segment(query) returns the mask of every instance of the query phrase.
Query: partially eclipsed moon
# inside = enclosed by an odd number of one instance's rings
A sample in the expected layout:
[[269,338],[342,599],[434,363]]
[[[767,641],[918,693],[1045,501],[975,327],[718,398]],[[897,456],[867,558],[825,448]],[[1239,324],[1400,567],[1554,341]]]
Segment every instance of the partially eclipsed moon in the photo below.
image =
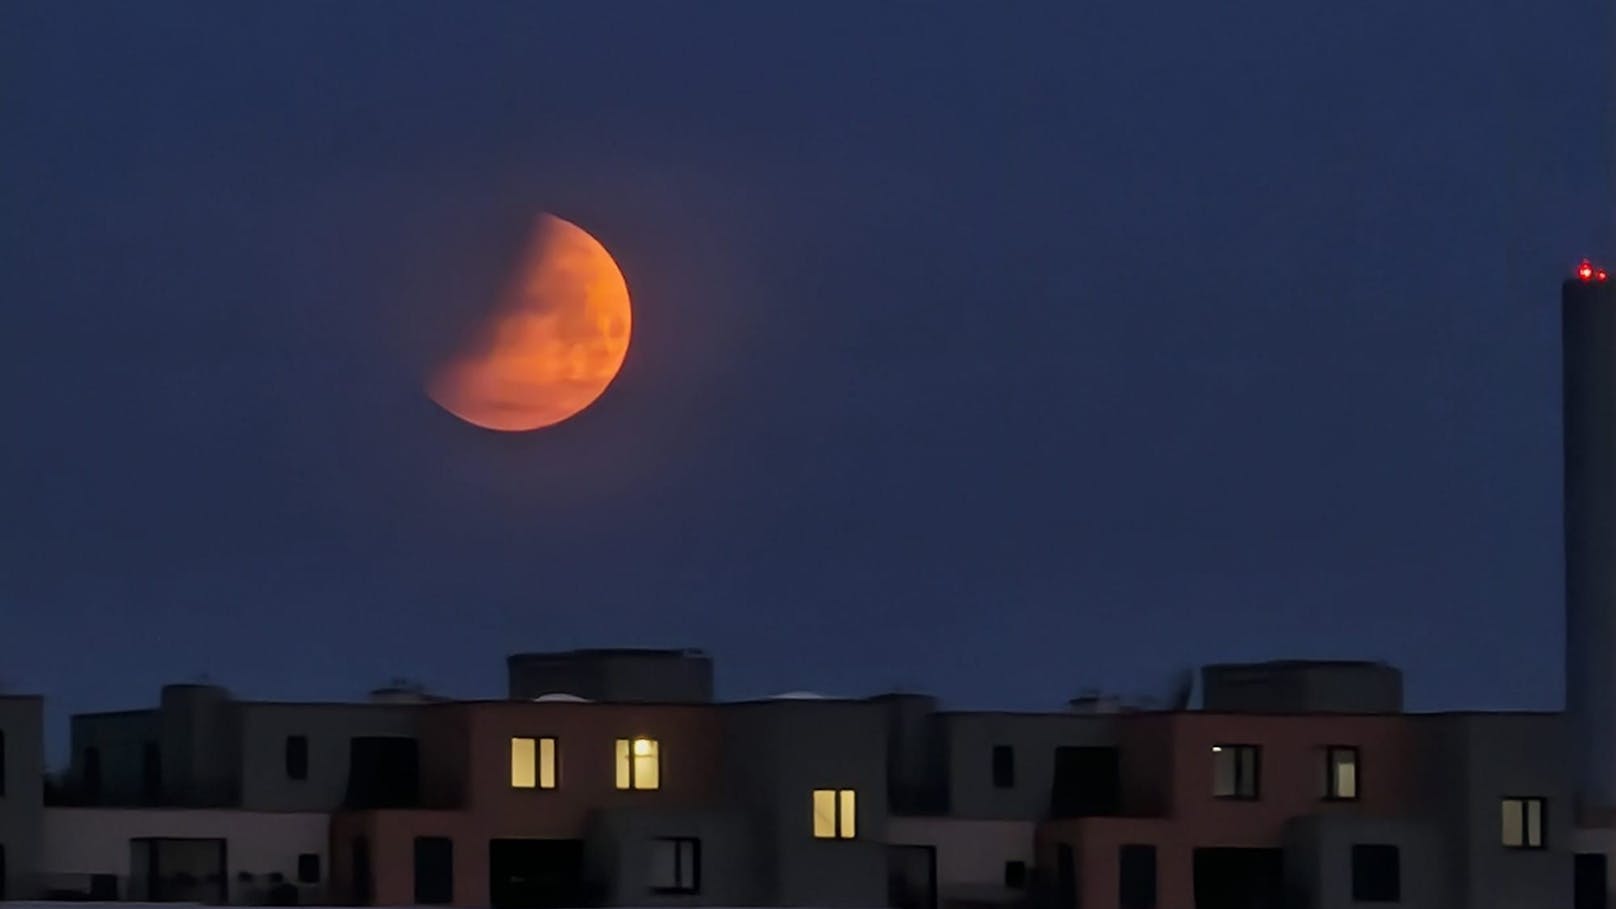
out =
[[584,410],[604,392],[623,364],[631,333],[630,301],[623,275],[606,249],[582,228],[546,213],[536,223],[519,268],[491,314],[454,353],[435,369],[426,387],[430,398],[448,411],[474,425],[497,431],[526,431],[554,425]]

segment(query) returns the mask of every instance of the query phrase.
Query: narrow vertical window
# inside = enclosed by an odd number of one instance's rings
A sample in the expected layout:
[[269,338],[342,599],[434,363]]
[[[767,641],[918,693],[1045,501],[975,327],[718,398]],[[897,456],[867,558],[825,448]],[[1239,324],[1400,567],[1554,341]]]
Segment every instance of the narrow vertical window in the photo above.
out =
[[813,820],[813,836],[820,839],[852,839],[856,837],[856,792],[851,789],[820,789],[812,792]]
[[1512,797],[1503,799],[1501,803],[1502,837],[1501,842],[1505,847],[1519,849],[1540,849],[1545,847],[1545,828],[1546,800],[1539,797]]
[[1346,746],[1333,746],[1326,749],[1325,769],[1326,777],[1325,797],[1329,800],[1351,801],[1359,799],[1359,752],[1357,748]]
[[992,778],[995,788],[1013,788],[1015,784],[1015,753],[1013,747],[1008,745],[995,745],[992,752]]
[[536,751],[536,740],[529,737],[511,737],[510,742],[510,784],[512,788],[534,788],[537,782],[535,761]]
[[306,780],[308,776],[309,755],[307,737],[300,735],[292,735],[286,737],[284,748],[284,759],[286,776],[292,780]]
[[554,737],[543,737],[538,740],[538,765],[537,779],[538,787],[542,789],[555,789],[558,784],[558,742]]

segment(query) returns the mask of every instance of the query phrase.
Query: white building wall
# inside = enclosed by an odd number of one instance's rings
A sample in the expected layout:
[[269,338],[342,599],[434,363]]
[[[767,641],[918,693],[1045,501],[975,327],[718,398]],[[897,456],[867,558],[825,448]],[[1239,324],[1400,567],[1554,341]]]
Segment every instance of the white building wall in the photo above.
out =
[[[299,886],[305,901],[323,896],[325,879],[329,876],[329,815],[321,813],[288,813],[190,809],[105,808],[50,808],[44,811],[42,869],[47,880],[107,873],[118,876],[122,893],[131,872],[131,840],[143,838],[225,839],[231,902],[245,902],[252,893],[268,886],[267,878],[273,873],[280,873],[288,883],[297,884],[298,856],[308,852],[320,856],[321,884]],[[254,882],[244,882],[238,878],[243,871],[254,875]]]
[[937,887],[940,900],[970,900],[1008,894],[1005,887],[1005,865],[1013,861],[1024,862],[1030,874],[1034,864],[1036,823],[1025,821],[955,819],[936,817],[894,817],[889,819],[886,842],[896,845],[930,845],[936,849]]

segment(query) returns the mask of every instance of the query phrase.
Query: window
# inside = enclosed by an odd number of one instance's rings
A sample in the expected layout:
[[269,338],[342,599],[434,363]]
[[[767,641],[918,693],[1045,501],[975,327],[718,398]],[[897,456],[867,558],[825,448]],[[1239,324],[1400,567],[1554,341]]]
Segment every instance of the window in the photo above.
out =
[[1126,844],[1119,847],[1119,909],[1157,909],[1157,854],[1155,845],[1141,844]]
[[1326,749],[1325,770],[1326,777],[1325,796],[1326,800],[1357,800],[1359,796],[1359,752],[1356,747],[1344,746],[1331,746]]
[[1354,844],[1351,852],[1352,898],[1354,902],[1396,903],[1401,900],[1400,854],[1397,846],[1380,844]]
[[416,837],[414,843],[414,902],[421,905],[447,904],[453,900],[453,841],[446,837]]
[[557,740],[552,737],[533,738],[525,737],[514,737],[510,740],[511,750],[511,787],[516,788],[529,788],[552,789],[557,788]]
[[650,879],[653,892],[667,894],[694,894],[700,891],[700,840],[693,838],[659,838],[652,842],[652,862]]
[[632,739],[616,739],[616,789],[654,790],[660,788],[660,762],[658,741],[649,738],[640,737]]
[[1502,800],[1502,845],[1509,848],[1526,849],[1544,849],[1546,800],[1538,797],[1511,797]]
[[1252,745],[1229,744],[1212,746],[1213,768],[1213,795],[1218,798],[1251,800],[1258,799],[1260,790],[1260,747]]
[[0,797],[6,796],[6,738],[3,730],[0,730]]
[[286,736],[284,747],[284,756],[285,772],[288,779],[295,780],[308,780],[308,740],[306,736],[298,735]]
[[853,839],[856,835],[856,792],[850,789],[822,789],[813,791],[813,836],[820,839]]
[[1013,788],[1015,784],[1015,756],[1013,747],[1008,745],[995,745],[992,751],[992,775],[993,783],[996,788]]
[[1004,871],[1004,884],[1007,888],[1017,890],[1025,889],[1027,885],[1027,866],[1025,861],[1013,860],[1005,862]]
[[314,884],[319,882],[321,878],[321,860],[319,855],[315,853],[303,853],[298,856],[297,865],[297,878],[299,883],[306,884]]

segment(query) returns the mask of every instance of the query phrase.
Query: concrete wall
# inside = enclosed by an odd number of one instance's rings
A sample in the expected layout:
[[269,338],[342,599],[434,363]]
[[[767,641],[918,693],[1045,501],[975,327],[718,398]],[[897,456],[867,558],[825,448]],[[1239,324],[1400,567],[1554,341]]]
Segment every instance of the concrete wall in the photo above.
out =
[[1403,684],[1401,671],[1382,663],[1352,662],[1279,661],[1265,663],[1212,665],[1203,668],[1203,709],[1213,712],[1303,713],[1320,712],[1359,713],[1400,713],[1403,708]]
[[[878,703],[867,701],[777,700],[725,706],[724,782],[731,804],[754,816],[765,848],[759,868],[771,890],[768,902],[786,905],[879,906],[886,903],[886,851],[881,839],[887,827],[887,761],[885,744],[886,714]],[[816,839],[813,835],[812,794],[815,789],[853,789],[856,793],[856,839]]]
[[17,898],[32,896],[40,859],[39,839],[42,820],[43,783],[43,708],[41,698],[27,696],[0,696],[0,731],[4,736],[4,767],[0,790],[0,847],[4,848],[5,878],[0,883],[6,897]]
[[[1419,718],[1422,809],[1434,815],[1447,845],[1445,860],[1457,903],[1469,909],[1503,909],[1528,905],[1571,905],[1574,808],[1571,752],[1562,715],[1520,713],[1445,715]],[[1539,850],[1509,849],[1501,844],[1501,801],[1506,797],[1542,797],[1547,799],[1546,848]]]
[[1446,909],[1451,905],[1441,857],[1441,835],[1433,824],[1405,819],[1367,818],[1339,814],[1330,816],[1311,816],[1294,819],[1286,828],[1284,840],[1286,877],[1290,892],[1298,899],[1297,909],[1347,909],[1367,905],[1352,900],[1352,852],[1355,845],[1392,845],[1399,850],[1400,897],[1397,905],[1406,909]]
[[[982,819],[1037,820],[1050,815],[1056,749],[1065,746],[1116,746],[1118,739],[1115,715],[1023,714],[1003,712],[940,713],[939,720],[945,755],[949,814],[954,817]],[[992,777],[992,754],[998,744],[1013,748],[1015,773],[1014,787],[997,788]]]
[[[377,736],[417,737],[418,718],[425,705],[356,703],[352,704],[239,702],[241,717],[241,807],[250,810],[311,811],[332,812],[343,804],[349,775],[350,742],[354,737]],[[297,734],[308,738],[308,778],[295,781],[287,776],[285,760],[286,738]]]
[[1012,862],[1024,862],[1030,874],[1036,864],[1035,840],[1037,824],[1033,821],[962,819],[935,817],[891,817],[888,823],[886,841],[895,845],[927,845],[935,850],[939,902],[998,902],[1015,895],[1005,886],[1006,864]]
[[145,801],[143,761],[147,744],[161,745],[161,731],[158,712],[154,710],[75,715],[71,719],[71,763],[67,786],[75,796],[84,796],[85,756],[92,747],[99,753],[101,784],[98,802],[102,804],[135,805]]
[[[141,870],[131,868],[131,839],[155,837],[225,839],[231,902],[251,902],[266,885],[268,874],[279,872],[289,882],[296,882],[298,857],[306,852],[321,856],[322,879],[328,875],[329,817],[318,813],[281,813],[204,809],[80,808],[52,808],[44,811],[43,844],[47,862],[43,870],[46,876],[58,880],[109,873],[120,877],[120,892],[126,892],[128,878]],[[301,891],[306,900],[323,899],[325,887],[317,885]],[[251,883],[237,879],[241,871],[255,875]]]
[[[754,831],[740,814],[711,810],[670,811],[622,809],[602,813],[593,820],[587,840],[588,855],[593,879],[603,882],[605,901],[611,905],[708,906],[738,905],[758,902],[763,888],[756,872]],[[696,838],[699,842],[699,892],[692,894],[666,894],[653,891],[652,860],[655,840],[665,837]]]
[[580,650],[562,652],[515,654],[507,658],[509,697],[526,701],[549,694],[568,694],[596,701],[664,703],[710,703],[713,695],[713,669],[711,659],[698,650]]
[[158,719],[161,738],[163,804],[201,807],[218,807],[235,805],[241,796],[241,734],[238,705],[227,690],[214,685],[186,684],[163,686]]

